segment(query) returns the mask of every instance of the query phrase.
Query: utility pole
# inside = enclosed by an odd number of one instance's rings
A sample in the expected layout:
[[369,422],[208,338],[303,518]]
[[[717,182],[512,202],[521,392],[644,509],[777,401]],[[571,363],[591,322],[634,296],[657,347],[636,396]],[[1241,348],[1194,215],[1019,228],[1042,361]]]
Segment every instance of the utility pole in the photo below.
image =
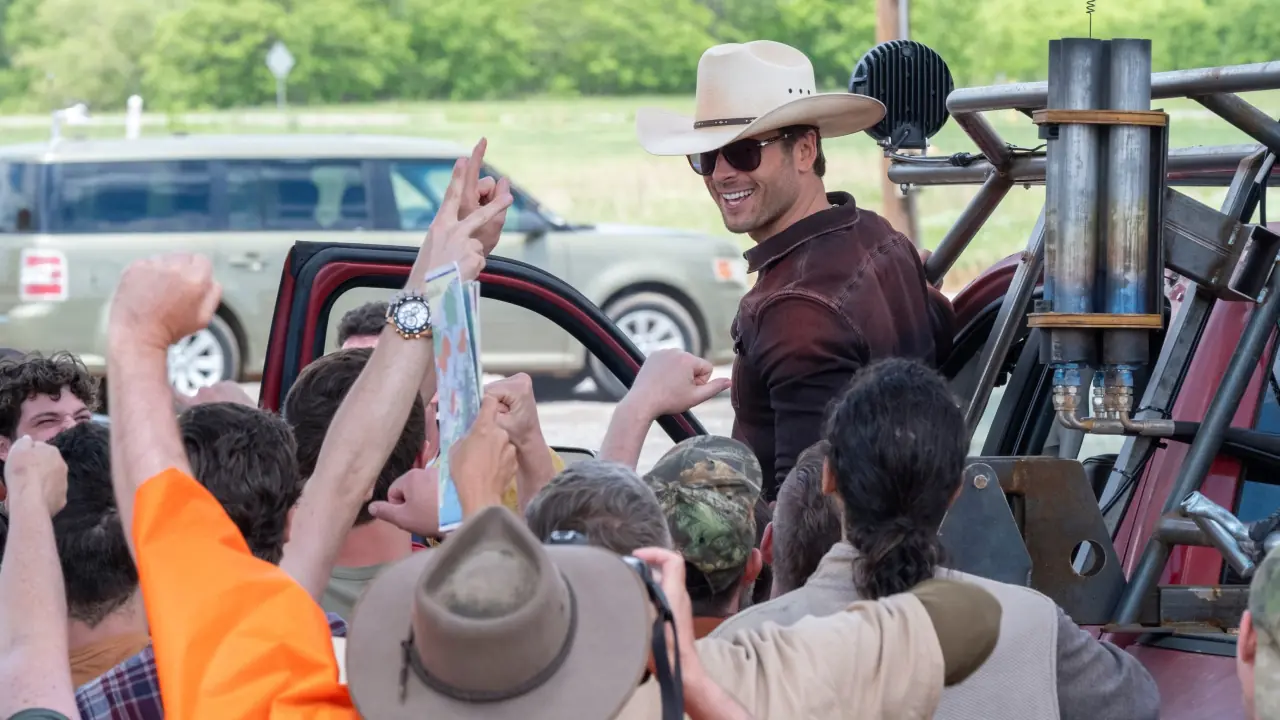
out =
[[[905,195],[900,191],[899,187],[888,178],[889,158],[882,158],[882,169],[881,178],[883,202],[882,215],[890,222],[893,227],[903,233],[915,243],[920,244],[915,219],[913,196],[909,194]],[[876,42],[881,43],[898,39],[908,39],[909,31],[909,0],[876,0]]]

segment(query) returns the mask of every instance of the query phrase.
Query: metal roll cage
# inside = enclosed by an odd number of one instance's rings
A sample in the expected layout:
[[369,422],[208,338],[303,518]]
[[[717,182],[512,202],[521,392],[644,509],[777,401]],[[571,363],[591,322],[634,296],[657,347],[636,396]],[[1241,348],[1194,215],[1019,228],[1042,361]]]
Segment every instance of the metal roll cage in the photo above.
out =
[[[1166,266],[1189,280],[1185,296],[1168,323],[1163,342],[1130,427],[1118,427],[1113,434],[1128,435],[1098,504],[1135,490],[1125,480],[1142,472],[1144,460],[1160,436],[1174,435],[1174,423],[1166,419],[1186,375],[1197,342],[1216,301],[1257,302],[1205,417],[1194,431],[1189,450],[1136,568],[1110,607],[1110,631],[1147,632],[1152,628],[1137,625],[1145,603],[1149,603],[1174,544],[1216,547],[1237,571],[1251,572],[1248,553],[1242,554],[1240,528],[1198,492],[1215,457],[1221,451],[1231,419],[1280,317],[1280,273],[1273,272],[1275,253],[1265,256],[1253,271],[1256,296],[1239,298],[1186,269],[1188,262],[1165,229]],[[981,113],[1017,109],[1030,117],[1050,102],[1048,81],[955,89],[947,98],[946,108],[980,151],[982,157],[965,156],[952,163],[945,159],[894,156],[887,177],[903,186],[974,184],[981,187],[924,265],[928,280],[937,286],[1015,184],[1044,184],[1049,163],[1044,152],[1015,151]],[[1167,150],[1167,179],[1180,180],[1231,174],[1232,180],[1220,213],[1244,225],[1250,221],[1280,152],[1280,123],[1234,93],[1280,89],[1280,61],[1150,74],[1151,99],[1188,97],[1258,142],[1253,145],[1203,146]],[[1043,208],[980,356],[978,379],[965,411],[971,434],[986,410],[993,388],[1030,311],[1038,281],[1044,272],[1046,220]],[[1248,262],[1248,257],[1232,256],[1233,267]],[[1149,420],[1159,428],[1137,429]],[[1275,546],[1275,537],[1256,546]],[[1113,534],[1117,518],[1107,518]]]

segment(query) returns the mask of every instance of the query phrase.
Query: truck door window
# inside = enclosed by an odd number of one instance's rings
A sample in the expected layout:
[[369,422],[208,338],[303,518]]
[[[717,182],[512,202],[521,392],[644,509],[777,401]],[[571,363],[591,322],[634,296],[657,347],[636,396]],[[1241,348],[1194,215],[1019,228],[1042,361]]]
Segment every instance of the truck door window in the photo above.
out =
[[210,169],[207,161],[186,160],[180,161],[143,162],[69,163],[55,166],[55,211],[50,230],[57,233],[164,232],[196,232],[214,230],[210,210]]

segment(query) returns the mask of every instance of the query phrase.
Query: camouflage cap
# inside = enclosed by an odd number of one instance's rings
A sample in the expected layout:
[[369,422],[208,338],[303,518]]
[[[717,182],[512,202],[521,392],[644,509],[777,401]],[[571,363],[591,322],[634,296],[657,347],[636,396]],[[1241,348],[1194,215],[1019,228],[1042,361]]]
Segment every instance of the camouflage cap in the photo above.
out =
[[1261,718],[1280,717],[1280,547],[1270,551],[1256,570],[1251,582],[1248,605],[1253,627],[1257,637],[1257,651],[1254,671],[1255,681],[1254,694],[1256,717]]
[[723,592],[739,579],[756,541],[755,504],[759,498],[763,474],[758,460],[748,447],[732,439],[714,436],[699,436],[681,442],[665,455],[645,477],[664,510],[675,547],[691,565],[704,575],[712,593]]

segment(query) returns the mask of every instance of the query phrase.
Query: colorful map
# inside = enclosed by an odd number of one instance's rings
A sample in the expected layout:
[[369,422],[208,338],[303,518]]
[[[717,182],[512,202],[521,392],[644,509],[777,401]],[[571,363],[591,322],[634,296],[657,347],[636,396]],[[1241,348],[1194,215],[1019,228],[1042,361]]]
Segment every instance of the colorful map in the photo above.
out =
[[462,283],[456,263],[428,274],[427,287],[433,326],[433,341],[439,402],[440,441],[439,468],[440,493],[439,524],[442,531],[450,530],[462,522],[462,511],[456,488],[449,471],[449,454],[452,447],[466,435],[478,415],[482,397],[481,372],[478,348],[478,283],[472,282]]

